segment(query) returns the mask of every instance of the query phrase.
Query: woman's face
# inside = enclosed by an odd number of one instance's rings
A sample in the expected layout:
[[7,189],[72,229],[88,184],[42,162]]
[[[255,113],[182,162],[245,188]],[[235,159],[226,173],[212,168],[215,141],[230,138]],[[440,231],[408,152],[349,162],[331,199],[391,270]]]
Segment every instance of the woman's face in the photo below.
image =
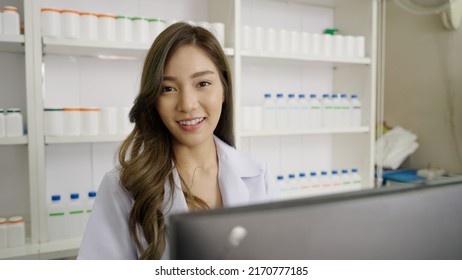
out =
[[156,103],[156,107],[162,120],[172,135],[173,135],[174,143],[192,147],[213,139],[213,132],[216,127],[220,117],[224,98],[224,90],[219,76],[218,71],[213,62],[203,50],[195,46],[187,45],[178,48],[167,63],[164,70],[164,75],[162,85],[162,92]]

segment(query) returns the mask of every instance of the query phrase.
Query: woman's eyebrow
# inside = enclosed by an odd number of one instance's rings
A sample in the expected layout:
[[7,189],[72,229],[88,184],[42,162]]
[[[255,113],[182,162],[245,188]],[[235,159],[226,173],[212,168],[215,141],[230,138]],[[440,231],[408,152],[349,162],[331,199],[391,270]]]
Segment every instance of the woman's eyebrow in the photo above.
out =
[[[214,74],[214,72],[210,70],[205,70],[203,71],[197,72],[193,74],[189,77],[194,78],[200,77],[206,75]],[[163,79],[165,81],[176,81],[177,79],[176,77],[170,76],[164,76]]]
[[214,74],[214,72],[210,70],[207,70],[203,71],[197,72],[191,75],[191,78],[195,78],[206,75],[213,74]]

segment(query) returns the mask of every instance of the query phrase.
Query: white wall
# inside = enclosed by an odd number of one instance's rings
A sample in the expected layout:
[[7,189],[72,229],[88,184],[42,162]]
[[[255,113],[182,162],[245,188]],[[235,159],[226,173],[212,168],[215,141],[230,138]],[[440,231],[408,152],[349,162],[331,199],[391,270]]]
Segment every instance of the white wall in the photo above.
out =
[[462,173],[462,46],[462,28],[456,31],[446,31],[438,15],[424,16],[415,15],[403,10],[392,1],[387,1],[385,85],[385,121],[390,126],[400,126],[410,130],[418,136],[419,149],[404,163],[403,167],[417,168],[436,167],[443,168],[450,172]]

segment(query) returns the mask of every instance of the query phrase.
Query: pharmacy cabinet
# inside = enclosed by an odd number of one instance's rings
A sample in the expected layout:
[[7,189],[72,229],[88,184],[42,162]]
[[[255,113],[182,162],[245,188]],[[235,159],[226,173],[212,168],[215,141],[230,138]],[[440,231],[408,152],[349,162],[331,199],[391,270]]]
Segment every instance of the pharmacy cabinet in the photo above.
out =
[[0,189],[2,193],[0,197],[0,216],[5,217],[22,216],[25,223],[25,237],[27,246],[15,246],[10,248],[0,247],[0,258],[19,257],[26,255],[33,255],[38,252],[29,245],[33,243],[38,243],[39,237],[38,208],[37,191],[35,183],[37,179],[36,164],[36,148],[35,141],[37,136],[34,121],[35,105],[33,87],[33,65],[32,10],[32,1],[24,1],[20,0],[8,1],[1,0],[0,5],[2,24],[0,35],[0,108],[6,109],[11,108],[16,108],[20,110],[22,118],[15,124],[20,124],[15,137],[8,136],[8,131],[12,123],[8,123],[11,110],[6,110],[0,119],[6,122],[7,135],[0,136]]
[[[302,124],[309,120],[298,118],[289,123],[275,129],[248,127],[251,118],[245,119],[246,111],[239,114],[245,118],[240,120],[240,147],[267,159],[275,175],[284,176],[285,190],[294,190],[284,197],[295,197],[314,195],[372,187],[374,182],[373,149],[374,121],[375,117],[376,49],[375,45],[377,1],[283,1],[253,0],[241,1],[240,20],[238,30],[241,40],[237,53],[240,58],[239,109],[246,109],[262,110],[263,97],[265,93],[271,93],[274,99],[277,93],[282,93],[285,99],[291,93],[297,95],[301,94],[308,96],[315,93],[319,100],[323,94],[338,94],[357,95],[362,103],[362,122],[351,127],[338,124],[318,127],[307,127]],[[288,182],[289,175],[294,174],[297,181],[300,173],[304,173],[308,177],[313,170],[319,177],[323,170],[330,176],[334,170],[340,173],[344,169],[348,170],[357,169],[363,180],[361,185],[357,185],[353,188],[327,188],[321,191],[311,188],[301,191],[299,183]],[[358,54],[350,55],[348,40],[357,38],[363,42]],[[333,36],[321,34],[327,29],[335,29],[339,32]],[[336,49],[338,39],[344,47]]]
[[[28,135],[14,139],[0,139],[0,155],[11,160],[0,162],[1,187],[10,197],[0,196],[0,216],[23,214],[28,222],[26,247],[0,249],[0,258],[59,258],[75,256],[80,242],[81,234],[67,232],[55,240],[51,240],[48,225],[50,207],[67,212],[77,209],[71,194],[78,193],[85,212],[88,208],[87,193],[96,191],[104,173],[114,167],[117,149],[128,130],[109,130],[99,121],[99,127],[88,127],[84,119],[97,115],[100,120],[116,108],[124,120],[138,91],[143,59],[153,39],[152,32],[148,39],[132,34],[132,40],[124,41],[120,28],[114,41],[99,39],[88,29],[76,36],[70,20],[86,13],[104,15],[100,17],[115,20],[111,15],[131,18],[132,30],[146,18],[146,24],[160,21],[166,24],[179,20],[189,21],[203,25],[223,22],[225,27],[223,45],[233,71],[235,92],[237,148],[267,159],[275,176],[346,169],[357,168],[364,182],[355,188],[335,188],[312,191],[308,193],[293,192],[292,197],[324,194],[373,186],[373,157],[376,73],[376,33],[377,1],[371,0],[322,1],[318,0],[193,0],[158,1],[144,0],[89,1],[51,0],[29,1],[18,1],[24,23],[24,35],[5,38],[0,35],[0,80],[2,87],[0,106],[15,106],[23,109]],[[263,127],[263,93],[292,93],[309,95],[315,93],[319,99],[323,93],[356,94],[362,103],[362,122],[353,126],[291,127]],[[363,49],[359,51],[360,55],[347,55],[347,51],[334,55],[326,55],[322,49],[307,51],[303,46],[306,34],[317,34],[312,42],[322,38],[325,29],[337,29],[346,38],[361,37]],[[72,119],[78,111],[80,122],[76,130],[63,129],[63,123]],[[59,31],[52,16],[44,23],[44,8],[53,15],[58,15]],[[54,195],[60,195],[60,205],[51,202]],[[110,32],[98,29],[98,33],[110,36]],[[249,126],[249,111],[251,122],[259,122],[254,126]],[[308,122],[300,118],[297,123]],[[0,0],[0,4],[12,2]]]

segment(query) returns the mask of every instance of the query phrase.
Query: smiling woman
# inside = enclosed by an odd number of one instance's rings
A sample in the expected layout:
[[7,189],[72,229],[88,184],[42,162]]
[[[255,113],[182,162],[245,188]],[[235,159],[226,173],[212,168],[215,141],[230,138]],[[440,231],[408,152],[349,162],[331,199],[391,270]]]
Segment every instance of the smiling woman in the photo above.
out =
[[135,123],[134,129],[119,149],[119,167],[107,173],[103,180],[80,249],[78,259],[150,259],[169,258],[166,237],[169,216],[178,213],[216,208],[237,206],[268,201],[277,193],[267,163],[236,150],[234,146],[233,103],[232,83],[229,65],[220,45],[214,36],[207,30],[184,23],[175,23],[157,37],[147,55],[143,70],[140,91],[130,112],[130,121]]

